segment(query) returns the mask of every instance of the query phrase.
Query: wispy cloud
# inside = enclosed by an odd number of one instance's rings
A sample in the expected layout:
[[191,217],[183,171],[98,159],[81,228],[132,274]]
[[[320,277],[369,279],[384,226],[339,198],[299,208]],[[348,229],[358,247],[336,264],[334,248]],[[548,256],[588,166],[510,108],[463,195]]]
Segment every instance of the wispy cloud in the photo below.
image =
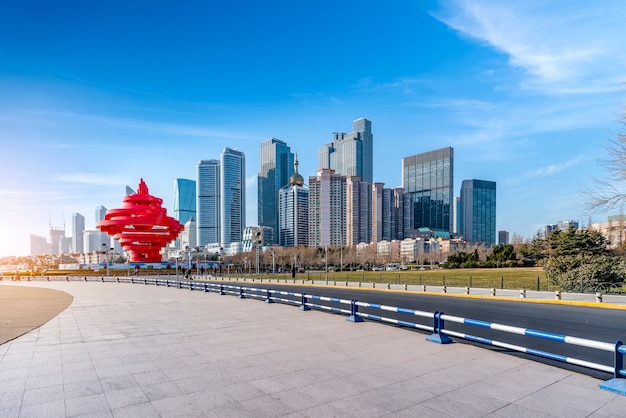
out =
[[522,83],[524,87],[557,93],[592,93],[620,90],[623,79],[623,69],[626,65],[626,56],[622,43],[625,33],[623,22],[626,18],[626,3],[620,0],[607,0],[595,2],[548,2],[540,0],[530,0],[522,2],[496,2],[485,0],[451,0],[443,3],[442,10],[432,13],[436,18],[468,37],[478,40],[509,56],[510,65],[525,69],[529,77]]
[[578,157],[559,164],[552,164],[547,166],[541,167],[528,171],[521,176],[526,179],[530,178],[547,177],[556,174],[580,163],[588,159],[584,156],[578,156]]
[[117,186],[126,184],[126,177],[107,175],[109,174],[78,172],[76,173],[61,174],[54,176],[54,181],[82,184],[96,186]]

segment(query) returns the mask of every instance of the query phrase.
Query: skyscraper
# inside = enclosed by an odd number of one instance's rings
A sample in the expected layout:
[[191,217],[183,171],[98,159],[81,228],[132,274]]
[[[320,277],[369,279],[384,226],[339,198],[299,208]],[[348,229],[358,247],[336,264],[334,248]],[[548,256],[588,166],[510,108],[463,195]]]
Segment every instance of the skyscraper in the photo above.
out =
[[298,162],[296,157],[294,164],[295,173],[290,177],[288,184],[279,190],[279,244],[282,246],[295,247],[301,245],[308,246],[308,201],[309,193],[303,178],[298,172]]
[[333,134],[333,142],[327,144],[319,150],[319,169],[329,168],[335,170],[336,174],[348,176],[359,176],[362,181],[370,183],[373,182],[373,136],[371,130],[371,121],[365,118],[361,118],[353,121],[353,133],[347,133],[339,132]]
[[[106,248],[110,248],[111,244],[111,240],[108,234],[104,232],[99,232],[99,239],[100,245],[99,250],[106,246]],[[107,210],[107,208],[101,205],[95,209],[95,219],[96,225],[100,221],[104,220]]]
[[361,181],[358,176],[346,176],[345,183],[345,237],[342,241],[348,246],[356,245],[363,242],[369,244],[372,240],[373,223],[372,206],[373,195],[371,183]]
[[309,176],[309,247],[316,248],[331,245],[344,245],[346,236],[345,225],[346,214],[345,209],[346,181],[346,177],[336,173],[332,169],[322,168],[317,171],[317,176]]
[[79,213],[74,213],[72,216],[72,251],[76,253],[84,253],[83,240],[83,233],[85,229],[85,218]]
[[197,165],[196,198],[197,203],[196,205],[197,245],[202,246],[219,243],[220,239],[220,162],[213,159],[211,160],[201,160]]
[[472,242],[480,242],[489,245],[495,245],[496,241],[496,183],[491,181],[477,180],[464,180],[462,183],[460,200],[461,214],[460,231],[466,240]]
[[289,184],[290,178],[294,172],[294,154],[290,151],[290,147],[284,142],[275,138],[271,138],[261,143],[260,162],[260,171],[258,175],[258,225],[272,228],[273,232],[273,238],[271,243],[278,243],[279,239],[279,218],[278,195],[280,189],[284,186]]
[[196,181],[187,179],[178,178],[175,180],[174,201],[174,218],[184,225],[192,218],[195,218],[196,214]]
[[410,214],[405,213],[405,219],[412,219],[411,224],[405,224],[405,228],[414,229],[425,227],[435,230],[451,232],[453,225],[453,213],[454,157],[453,148],[448,147],[403,158],[402,165],[403,182],[402,186],[406,194],[408,194]]
[[243,152],[229,148],[225,148],[220,155],[220,166],[221,170],[220,177],[220,245],[222,246],[236,242],[241,242],[243,237],[243,229],[245,226],[245,155]]

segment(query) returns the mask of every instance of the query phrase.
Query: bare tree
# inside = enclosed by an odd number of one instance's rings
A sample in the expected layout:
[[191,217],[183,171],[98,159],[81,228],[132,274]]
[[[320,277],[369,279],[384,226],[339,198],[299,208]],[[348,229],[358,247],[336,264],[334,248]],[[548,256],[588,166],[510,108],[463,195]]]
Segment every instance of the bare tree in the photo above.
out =
[[617,208],[622,208],[626,202],[626,106],[624,106],[623,113],[617,118],[621,129],[615,133],[614,138],[610,139],[607,148],[608,158],[598,162],[608,171],[608,179],[595,179],[596,188],[592,189],[587,189],[583,191],[587,202],[588,209],[592,212],[602,212]]

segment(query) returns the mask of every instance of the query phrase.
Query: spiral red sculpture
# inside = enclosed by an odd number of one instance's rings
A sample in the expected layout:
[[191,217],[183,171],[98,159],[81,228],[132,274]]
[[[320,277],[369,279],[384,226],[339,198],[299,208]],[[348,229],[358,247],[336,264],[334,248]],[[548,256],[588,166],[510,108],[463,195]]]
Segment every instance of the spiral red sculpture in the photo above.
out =
[[130,262],[161,262],[160,250],[175,239],[183,228],[182,224],[172,217],[167,216],[167,211],[162,206],[163,200],[149,194],[147,185],[141,178],[137,193],[125,196],[122,208],[107,210],[104,220],[97,222],[96,226],[102,231],[119,241],[123,249],[130,252]]

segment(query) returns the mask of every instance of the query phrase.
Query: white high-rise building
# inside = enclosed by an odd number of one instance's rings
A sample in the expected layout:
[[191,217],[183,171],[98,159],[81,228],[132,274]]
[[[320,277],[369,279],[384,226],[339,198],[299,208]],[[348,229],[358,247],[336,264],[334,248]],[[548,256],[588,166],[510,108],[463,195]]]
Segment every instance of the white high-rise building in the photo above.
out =
[[308,233],[309,229],[308,220],[308,189],[304,183],[304,179],[298,172],[298,162],[296,157],[294,164],[294,173],[289,180],[289,184],[283,187],[279,191],[279,242],[280,246],[296,247],[300,245],[308,246]]
[[84,246],[83,245],[83,233],[85,229],[85,218],[79,213],[74,213],[72,216],[72,244],[71,248],[72,252],[79,253],[83,253]]
[[210,160],[202,160],[197,164],[196,197],[197,200],[196,207],[197,246],[203,246],[210,244],[214,244],[219,246],[220,236],[220,161],[212,159]]
[[229,148],[225,148],[220,155],[220,167],[221,171],[220,180],[220,244],[223,246],[235,242],[241,242],[243,237],[243,230],[245,226],[245,155],[243,152]]
[[333,169],[324,168],[317,171],[317,176],[309,176],[309,247],[316,248],[327,246],[340,245],[344,245],[346,236],[345,225],[346,214],[345,211],[346,177],[335,173]]

